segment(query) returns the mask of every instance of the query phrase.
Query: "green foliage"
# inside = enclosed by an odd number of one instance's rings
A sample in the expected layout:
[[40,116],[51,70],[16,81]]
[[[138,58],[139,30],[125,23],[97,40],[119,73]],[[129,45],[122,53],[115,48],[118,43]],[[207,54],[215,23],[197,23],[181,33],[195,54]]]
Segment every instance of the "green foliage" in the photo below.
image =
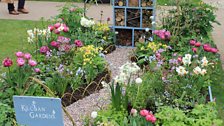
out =
[[15,126],[15,120],[12,118],[16,118],[14,116],[14,112],[12,107],[7,104],[1,103],[0,104],[0,112],[1,110],[0,117],[0,125],[5,126]]
[[126,116],[127,118],[127,112],[123,109],[122,109],[119,111],[118,111],[111,106],[112,107],[107,108],[109,109],[99,111],[98,114],[97,118],[94,120],[95,124],[96,124],[100,125],[98,124],[104,125],[102,124],[106,125],[107,124],[109,126],[122,126],[123,121],[125,120],[123,120]]
[[126,109],[128,105],[128,98],[126,94],[127,93],[123,94],[123,90],[121,85],[120,87],[120,84],[118,83],[115,85],[113,81],[112,84],[110,86],[111,94],[112,108],[113,108],[117,111],[121,111],[122,109]]
[[222,120],[218,119],[217,114],[218,113],[214,106],[216,104],[214,103],[210,103],[206,104],[201,104],[195,105],[195,107],[191,110],[187,112],[179,109],[166,106],[160,107],[158,111],[159,112],[155,114],[158,120],[157,119],[156,125],[160,125],[161,124],[164,126],[172,126],[176,125],[181,126],[209,126],[213,125],[220,126],[222,125]]
[[178,7],[174,10],[172,10],[170,11],[168,16],[163,19],[163,28],[164,28],[170,31],[174,36],[175,37],[184,37],[196,35],[199,36],[208,36],[212,29],[213,28],[212,23],[216,23],[219,24],[215,19],[216,17],[214,13],[214,9],[216,9],[209,5],[204,3],[196,4],[186,1],[179,3],[180,6],[176,6]]
[[147,72],[144,74],[142,80],[144,81],[140,84],[131,84],[127,87],[127,91],[126,91],[128,95],[129,99],[132,104],[133,108],[139,109],[139,110],[144,108],[149,107],[151,111],[155,111],[155,104],[160,101],[156,101],[159,99],[160,95],[162,95],[164,91],[164,87],[163,83],[161,79],[161,74],[158,70],[156,73],[156,71],[154,72]]
[[134,116],[130,115],[129,117],[128,115],[128,119],[125,118],[124,122],[123,120],[124,124],[122,125],[119,126],[153,126],[153,124],[151,122],[147,121],[146,121],[145,117],[143,117],[139,115]]

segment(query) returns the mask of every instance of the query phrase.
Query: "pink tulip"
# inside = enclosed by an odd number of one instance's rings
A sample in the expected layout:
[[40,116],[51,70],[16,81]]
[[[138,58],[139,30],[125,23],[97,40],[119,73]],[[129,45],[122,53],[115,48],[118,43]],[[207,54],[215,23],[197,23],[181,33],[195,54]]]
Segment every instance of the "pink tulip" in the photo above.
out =
[[177,60],[179,61],[177,62],[182,62],[182,57],[180,55]]
[[195,54],[197,52],[197,48],[192,48],[192,50]]
[[207,47],[203,47],[204,51],[209,52],[211,51],[211,47],[205,46]]
[[78,47],[82,47],[83,45],[83,43],[79,40],[75,40],[74,44]]
[[58,48],[59,47],[59,43],[55,41],[53,41],[50,43],[52,47],[54,47]]
[[149,113],[149,111],[144,109],[145,110],[141,110],[140,113],[141,116],[147,116]]
[[32,58],[30,57],[32,57],[30,53],[25,53],[24,56],[24,58],[28,60]]
[[17,65],[21,67],[22,66],[25,64],[25,60],[22,58],[17,58],[16,62],[17,60]]
[[190,45],[194,46],[196,44],[196,40],[190,40],[189,44],[190,42]]
[[42,46],[40,49],[40,53],[45,54],[49,51],[49,50],[48,46]]
[[19,58],[20,56],[20,58],[24,56],[23,52],[19,51],[18,53],[17,51],[15,55]]
[[37,64],[37,62],[33,60],[30,59],[28,62],[28,64],[32,67],[36,66]]
[[54,23],[54,26],[56,29],[60,27],[62,25],[60,23],[56,23],[55,25]]
[[203,48],[207,47],[211,47],[210,44],[205,44],[204,43]]
[[34,68],[34,70],[36,73],[40,73],[40,69],[38,68]]
[[48,29],[52,32],[54,30],[54,26],[50,25],[49,24]]
[[154,115],[151,119],[151,122],[154,123],[156,122],[156,117]]
[[67,27],[64,27],[63,31],[66,32],[70,31],[69,30],[69,27],[65,26]]
[[218,51],[218,49],[214,48],[210,48],[210,52],[215,53],[219,52]]
[[195,43],[195,45],[196,47],[200,47],[202,45],[200,44],[202,43],[199,42]]
[[4,67],[9,67],[13,65],[13,61],[11,59],[7,57],[7,58],[4,59],[2,63]]
[[54,32],[56,34],[60,34],[60,31],[57,29],[55,29]]

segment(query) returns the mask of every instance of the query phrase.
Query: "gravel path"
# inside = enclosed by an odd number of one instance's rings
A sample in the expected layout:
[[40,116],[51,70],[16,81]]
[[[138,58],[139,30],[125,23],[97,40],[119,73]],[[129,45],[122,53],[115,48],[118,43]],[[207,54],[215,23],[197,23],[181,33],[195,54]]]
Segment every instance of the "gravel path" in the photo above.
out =
[[[90,95],[91,96],[85,97],[85,98],[74,103],[67,107],[66,110],[70,113],[72,117],[75,121],[77,126],[83,126],[83,123],[82,125],[83,120],[86,115],[90,115],[92,111],[96,111],[104,107],[110,103],[110,96],[109,92],[110,92],[108,89],[104,88],[98,92]],[[112,78],[119,74],[119,67],[124,64],[130,60],[128,58],[130,53],[132,50],[132,48],[125,48],[121,47],[123,48],[118,48],[113,52],[109,54],[105,57],[108,63],[112,73]],[[65,126],[72,126],[72,124],[70,120],[65,116],[64,115],[64,120]]]

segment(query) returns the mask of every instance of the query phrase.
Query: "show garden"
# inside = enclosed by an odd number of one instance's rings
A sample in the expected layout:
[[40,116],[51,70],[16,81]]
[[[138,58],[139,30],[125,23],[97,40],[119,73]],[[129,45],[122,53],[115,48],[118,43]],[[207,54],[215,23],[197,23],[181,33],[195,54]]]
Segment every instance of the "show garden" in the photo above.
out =
[[[167,15],[162,18],[160,26],[156,27],[155,16],[155,7],[156,1],[146,0],[120,0],[114,2],[114,24],[111,28],[107,22],[113,19],[108,18],[107,21],[95,21],[85,16],[85,12],[83,8],[78,8],[70,4],[64,6],[60,14],[44,29],[35,28],[27,31],[28,39],[27,41],[33,50],[32,52],[15,52],[15,58],[6,56],[2,63],[5,69],[0,84],[0,126],[17,126],[16,116],[13,101],[13,96],[32,96],[60,98],[62,109],[72,122],[74,126],[76,125],[70,115],[66,110],[66,107],[106,87],[111,95],[111,103],[106,108],[102,108],[93,112],[85,117],[83,121],[83,126],[224,126],[223,122],[218,115],[215,99],[212,96],[212,87],[220,83],[216,81],[220,76],[222,72],[218,50],[211,38],[212,23],[218,23],[214,14],[214,8],[204,3],[193,3],[189,1],[177,1],[177,6],[173,9],[169,11]],[[116,50],[120,46],[124,46],[135,47],[134,52],[130,54],[130,61],[120,67],[120,73],[113,79],[110,70],[104,56]],[[30,117],[53,118],[51,115],[35,115],[31,114]],[[37,113],[45,109],[36,107]],[[23,111],[28,111],[24,106]]]

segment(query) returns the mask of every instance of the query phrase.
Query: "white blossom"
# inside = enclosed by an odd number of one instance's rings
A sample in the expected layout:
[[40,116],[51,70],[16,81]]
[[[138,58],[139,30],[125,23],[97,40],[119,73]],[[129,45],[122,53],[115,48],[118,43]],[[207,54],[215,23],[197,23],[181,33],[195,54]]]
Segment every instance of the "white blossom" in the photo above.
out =
[[98,114],[96,113],[98,112],[94,111],[91,113],[91,116],[94,120],[96,118]]

